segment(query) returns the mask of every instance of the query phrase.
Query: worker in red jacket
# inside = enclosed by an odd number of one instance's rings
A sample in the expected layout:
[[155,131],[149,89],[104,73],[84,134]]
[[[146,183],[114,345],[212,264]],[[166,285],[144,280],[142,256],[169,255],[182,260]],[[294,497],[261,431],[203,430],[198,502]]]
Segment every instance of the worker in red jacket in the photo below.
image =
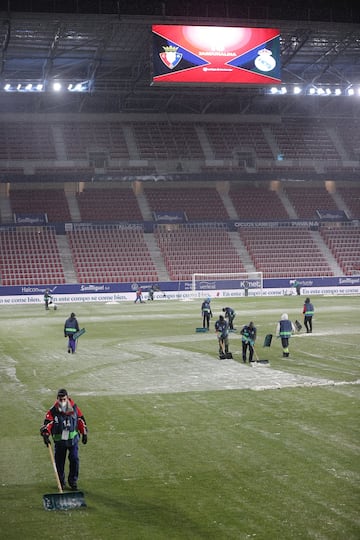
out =
[[60,389],[57,394],[57,399],[54,404],[47,412],[43,424],[40,429],[40,433],[47,447],[50,443],[50,434],[54,442],[55,452],[55,462],[60,482],[63,489],[65,486],[65,462],[68,453],[69,464],[68,485],[73,490],[77,490],[77,484],[79,473],[79,466],[78,443],[81,435],[83,445],[87,443],[87,434],[88,432],[84,415],[80,409],[69,396],[66,389]]

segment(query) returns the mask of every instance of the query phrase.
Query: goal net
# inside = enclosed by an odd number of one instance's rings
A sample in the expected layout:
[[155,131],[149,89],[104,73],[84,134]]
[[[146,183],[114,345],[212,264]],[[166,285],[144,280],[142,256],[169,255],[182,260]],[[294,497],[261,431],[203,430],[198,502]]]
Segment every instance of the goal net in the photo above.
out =
[[230,290],[238,291],[238,296],[248,296],[253,290],[262,291],[263,287],[263,272],[249,272],[247,273],[196,273],[192,274],[192,297],[195,298],[201,297],[204,293],[211,294],[212,291]]

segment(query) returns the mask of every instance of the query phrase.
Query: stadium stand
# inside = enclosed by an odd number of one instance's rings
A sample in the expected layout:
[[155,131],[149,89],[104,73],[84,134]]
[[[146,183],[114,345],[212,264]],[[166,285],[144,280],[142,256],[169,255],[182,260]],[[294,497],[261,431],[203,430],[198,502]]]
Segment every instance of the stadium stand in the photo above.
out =
[[[167,213],[184,211],[190,222],[179,225],[157,225],[155,235],[169,279],[190,279],[194,272],[220,273],[224,271],[224,259],[228,273],[250,271],[241,260],[240,252],[232,243],[225,224],[230,218],[216,187],[187,186],[186,189],[158,184],[155,188],[146,182],[142,192],[152,212]],[[74,269],[79,283],[92,283],[142,280],[157,281],[160,271],[153,261],[141,226],[141,242],[138,237],[139,232],[129,241],[122,236],[120,241],[116,236],[117,232],[111,229],[111,223],[128,222],[142,223],[143,218],[134,189],[128,187],[116,188],[107,186],[102,189],[84,185],[85,189],[76,196],[81,214],[81,221],[93,222],[94,236],[88,231],[68,232],[73,257]],[[333,269],[311,236],[311,232],[302,228],[284,226],[275,228],[270,227],[257,229],[242,227],[239,232],[255,269],[263,272],[264,277],[287,277],[295,272],[303,277],[333,275]],[[255,187],[251,182],[229,183],[229,195],[237,215],[231,218],[246,221],[288,221],[289,216],[280,196],[281,191],[272,191],[268,184]],[[70,222],[64,189],[18,189],[10,190],[12,209],[19,213],[47,212],[50,222]],[[336,200],[322,187],[310,185],[293,187],[286,184],[283,190],[296,211],[303,219],[316,219],[316,209],[337,209]],[[350,249],[348,240],[349,228],[340,228],[335,239],[330,240],[329,233],[323,222],[320,227],[324,244],[328,246],[345,275],[352,275],[360,264],[356,249]],[[48,283],[51,276],[59,283],[64,282],[63,270],[58,271],[58,262],[53,274],[35,271],[28,261],[18,257],[19,264],[5,264],[2,272],[3,284],[10,283],[24,275],[28,283],[34,283],[44,280]],[[359,187],[343,186],[336,189],[356,217],[359,204]],[[46,259],[36,257],[34,264],[35,268],[43,265],[53,269],[48,255]],[[354,226],[352,242],[356,241],[359,229]],[[12,263],[15,257],[3,258],[3,263]],[[7,243],[3,245],[4,254],[9,247]],[[27,269],[19,273],[20,266]],[[38,252],[35,245],[34,256]]]
[[56,155],[51,125],[43,122],[40,124],[35,122],[17,121],[8,122],[6,121],[0,121],[0,160],[39,160],[56,160]]
[[359,272],[360,268],[360,239],[359,228],[347,227],[336,228],[328,226],[330,227],[321,227],[321,234],[324,240],[343,271],[345,275],[351,275]]
[[283,117],[281,124],[271,124],[271,130],[274,136],[282,154],[285,159],[309,159],[317,161],[338,160],[340,161],[341,157],[326,129],[326,123],[319,121],[315,123],[312,119],[294,118]]
[[113,227],[109,225],[74,231],[68,231],[67,233],[73,261],[79,283],[95,283],[145,281],[158,281],[157,271],[145,241],[142,226],[124,229]]
[[199,188],[195,186],[189,189],[168,187],[154,188],[145,185],[144,192],[152,212],[161,212],[165,213],[172,212],[185,212],[186,216],[189,221],[222,221],[230,218],[228,214],[221,198],[215,187],[204,186]]
[[271,191],[266,187],[255,187],[248,183],[241,184],[232,184],[229,194],[236,210],[239,219],[256,221],[289,219],[288,213],[276,191]]
[[71,217],[70,212],[65,194],[64,189],[10,189],[10,202],[12,210],[15,214],[46,214],[49,223],[71,221]]
[[350,160],[359,162],[360,152],[360,138],[359,119],[355,118],[351,121],[347,119],[341,118],[334,123],[334,128],[342,143],[346,153],[346,157]]
[[360,218],[360,186],[346,186],[338,185],[337,190],[341,196],[350,212],[350,218],[356,219]]
[[271,171],[312,173],[317,172],[342,172],[355,173],[359,168],[359,129],[356,119],[336,124],[322,120],[294,118],[278,115],[276,121],[269,122],[265,120],[228,122],[220,121],[213,116],[208,120],[197,116],[193,119],[187,114],[187,122],[176,119],[166,121],[166,115],[160,115],[164,120],[154,121],[152,115],[142,115],[143,121],[134,120],[134,115],[109,115],[94,114],[92,121],[87,114],[85,120],[80,115],[70,115],[68,120],[60,120],[59,115],[49,115],[48,123],[30,114],[31,120],[21,122],[12,114],[13,120],[0,122],[0,171],[15,174],[24,174],[28,171],[51,175],[51,173],[70,173],[89,181],[97,171],[106,171],[110,175],[162,174],[166,171],[178,172],[189,171],[219,172],[223,171],[246,170],[251,172]]
[[224,123],[218,122],[216,123],[204,123],[204,129],[212,149],[215,159],[225,159],[223,158],[233,159],[236,152],[249,150],[253,151],[256,156],[261,159],[275,159],[270,147],[264,136],[262,125],[258,123]]
[[69,160],[85,160],[89,158],[89,152],[92,150],[104,151],[110,159],[129,159],[129,155],[126,142],[121,122],[92,122],[74,122],[55,124],[60,128],[66,151],[66,158]]
[[117,189],[98,189],[87,189],[77,194],[77,200],[80,212],[81,218],[84,221],[142,221],[143,217],[133,190],[129,188]]
[[286,186],[284,190],[298,217],[304,219],[314,219],[318,218],[316,211],[319,210],[338,210],[336,203],[332,197],[327,191],[324,186],[320,187],[314,186],[313,185],[309,188],[302,188]]
[[191,280],[192,273],[246,272],[245,268],[237,251],[232,243],[225,226],[218,224],[200,224],[159,225],[156,226],[155,236],[164,259],[167,270],[172,280]]
[[59,251],[57,246],[55,229],[48,227],[44,228],[22,227],[18,227],[15,229],[0,229],[0,272],[2,285],[29,285],[55,283],[61,284],[65,282],[64,273]]
[[307,229],[294,227],[268,227],[254,228],[242,227],[239,231],[240,236],[249,253],[257,271],[262,271],[264,278],[276,278],[289,277],[332,276],[333,273],[329,264],[311,236],[311,232]]
[[153,122],[136,122],[132,123],[132,127],[140,158],[143,159],[162,159],[177,160],[182,158],[193,159],[204,159],[204,155],[196,132],[194,123],[178,122],[172,124],[169,122]]

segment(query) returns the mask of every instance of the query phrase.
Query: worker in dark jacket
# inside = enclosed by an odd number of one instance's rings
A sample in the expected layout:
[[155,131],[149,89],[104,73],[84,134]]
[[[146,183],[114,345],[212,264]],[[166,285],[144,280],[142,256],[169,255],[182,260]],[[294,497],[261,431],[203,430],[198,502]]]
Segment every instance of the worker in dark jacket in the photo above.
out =
[[310,300],[310,298],[306,298],[303,308],[304,320],[304,324],[306,328],[307,333],[312,333],[312,321],[314,313],[314,307]]
[[230,330],[234,330],[233,322],[235,318],[236,314],[234,310],[230,307],[226,307],[221,310],[224,312],[225,319],[227,319],[229,324],[229,328]]
[[298,295],[302,294],[301,293],[301,285],[299,281],[297,280],[295,280],[293,285],[295,288],[297,296]]
[[52,298],[53,298],[51,294],[49,289],[46,289],[44,295],[45,310],[49,310],[49,305],[52,304]]
[[219,358],[222,360],[232,356],[229,352],[229,340],[228,336],[229,332],[228,323],[225,319],[223,315],[220,315],[218,320],[215,323],[215,331],[217,335],[219,347]]
[[247,349],[249,349],[249,363],[253,362],[254,346],[256,339],[257,330],[252,321],[249,324],[244,326],[240,332],[242,336],[242,358],[244,363],[246,363],[247,353]]
[[84,415],[80,409],[68,395],[66,389],[60,389],[57,395],[57,399],[54,404],[47,412],[43,424],[40,429],[40,433],[46,446],[50,446],[50,435],[53,438],[55,450],[55,462],[57,471],[62,488],[65,488],[65,464],[67,453],[69,461],[69,470],[68,479],[69,487],[73,490],[77,490],[77,484],[79,473],[78,443],[81,435],[83,445],[87,443],[87,435],[88,431]]
[[68,337],[68,353],[75,353],[76,347],[76,339],[74,339],[74,334],[79,331],[79,325],[75,315],[76,314],[72,312],[69,318],[65,321],[64,328],[64,337]]
[[201,308],[201,312],[203,320],[203,328],[207,328],[209,331],[210,319],[212,316],[212,312],[210,303],[212,298],[208,297],[202,302]]
[[276,332],[277,337],[280,337],[283,349],[283,357],[289,357],[289,340],[292,335],[295,331],[295,327],[293,323],[288,319],[288,315],[289,314],[285,313],[281,315],[281,320],[278,322]]

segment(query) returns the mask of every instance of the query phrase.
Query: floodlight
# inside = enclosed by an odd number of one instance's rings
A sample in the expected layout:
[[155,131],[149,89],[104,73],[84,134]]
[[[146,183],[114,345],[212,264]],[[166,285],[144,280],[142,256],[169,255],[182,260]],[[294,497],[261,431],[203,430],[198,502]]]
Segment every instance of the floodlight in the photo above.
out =
[[6,91],[10,91],[11,90],[11,86],[8,82],[4,87],[5,92]]
[[296,95],[300,94],[302,91],[302,89],[300,87],[296,86],[295,86],[293,90],[293,93]]
[[312,86],[309,90],[309,94],[312,95],[314,95],[316,93],[316,89],[313,87]]
[[53,90],[56,91],[60,91],[61,89],[61,83],[57,82],[54,82],[53,85]]
[[349,88],[347,92],[349,96],[353,96],[355,92],[353,88]]
[[340,88],[336,88],[335,91],[335,95],[339,96],[340,94],[341,96],[342,92]]
[[275,87],[273,87],[270,89],[270,93],[272,94],[276,94],[278,91],[279,90]]

